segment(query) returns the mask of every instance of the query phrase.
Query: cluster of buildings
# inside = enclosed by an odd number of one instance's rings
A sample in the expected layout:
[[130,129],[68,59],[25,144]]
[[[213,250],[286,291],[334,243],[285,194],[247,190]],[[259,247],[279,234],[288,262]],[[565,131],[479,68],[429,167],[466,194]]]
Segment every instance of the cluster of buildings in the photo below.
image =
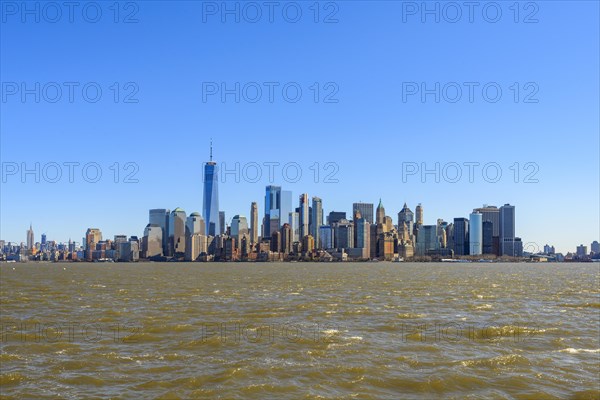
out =
[[[516,215],[514,205],[506,204],[500,207],[485,205],[472,211],[468,217],[458,217],[449,222],[439,218],[433,226],[424,224],[424,208],[420,203],[413,212],[406,203],[394,219],[388,215],[382,201],[377,205],[361,202],[353,204],[351,216],[341,211],[324,212],[322,198],[301,194],[294,207],[292,192],[272,185],[266,187],[263,210],[256,201],[250,204],[248,216],[237,214],[227,223],[224,212],[219,209],[218,180],[218,165],[212,160],[212,147],[211,158],[204,166],[204,189],[202,213],[193,212],[188,215],[184,209],[152,209],[142,237],[121,235],[114,236],[113,240],[103,238],[100,229],[89,227],[80,246],[70,240],[67,245],[47,241],[43,234],[41,243],[35,243],[32,226],[27,232],[27,244],[18,246],[0,242],[1,258],[59,261],[114,261],[133,262],[141,260],[166,261],[301,261],[430,260],[457,258],[514,260],[523,258],[523,242],[516,234]],[[562,261],[600,258],[600,246],[595,241],[589,254],[586,246],[579,246],[575,255],[557,255],[552,246],[545,246],[543,253],[536,254],[536,261]]]

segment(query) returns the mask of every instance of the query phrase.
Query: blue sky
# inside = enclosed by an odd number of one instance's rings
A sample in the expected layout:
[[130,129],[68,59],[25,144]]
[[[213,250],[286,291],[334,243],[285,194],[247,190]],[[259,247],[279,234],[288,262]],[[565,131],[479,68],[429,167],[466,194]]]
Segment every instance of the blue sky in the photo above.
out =
[[[525,243],[553,244],[563,253],[600,238],[599,193],[599,4],[594,1],[520,2],[518,17],[512,2],[498,2],[502,16],[494,23],[496,9],[487,2],[477,3],[471,24],[467,7],[461,9],[462,17],[452,24],[456,9],[441,1],[439,23],[432,14],[422,15],[422,2],[362,1],[321,2],[316,24],[313,2],[281,2],[269,23],[268,6],[258,1],[263,16],[253,24],[254,10],[239,2],[240,22],[232,15],[222,15],[221,2],[121,2],[117,17],[111,2],[99,2],[74,10],[72,23],[65,8],[59,16],[39,2],[39,23],[33,14],[22,14],[21,2],[3,2],[1,27],[1,156],[3,169],[0,238],[21,242],[31,221],[37,236],[45,231],[50,239],[80,241],[88,227],[99,227],[107,238],[116,234],[141,235],[151,208],[183,208],[189,213],[202,210],[202,163],[208,159],[210,137],[214,140],[216,162],[250,167],[256,163],[298,163],[303,177],[296,183],[286,182],[278,166],[273,183],[293,191],[295,204],[302,191],[322,198],[325,211],[351,211],[352,201],[377,202],[380,196],[393,219],[406,201],[412,209],[422,202],[427,225],[465,215],[479,205],[513,203],[517,208],[517,233]],[[263,165],[263,177],[256,182],[237,182],[232,173],[220,185],[220,204],[229,219],[236,214],[248,214],[251,201],[258,201],[262,213],[268,169]],[[434,175],[401,177],[409,162],[432,169],[437,162],[448,173],[436,183]],[[81,166],[96,162],[103,172],[99,182],[91,183],[82,178]],[[433,90],[439,81],[441,98],[406,94],[413,82]],[[205,91],[225,83],[230,90],[240,83],[240,101]],[[10,175],[11,168],[24,165],[31,169],[40,162],[40,183],[31,175]],[[481,166],[491,163],[502,170],[499,182],[483,176]],[[335,163],[337,184],[324,182],[326,163]],[[128,161],[137,165],[136,183],[124,183]],[[286,100],[281,89],[287,84],[291,98],[299,86],[303,94],[297,103]],[[35,92],[36,81],[40,84],[38,104],[33,93],[22,98],[22,84]],[[463,177],[455,183],[449,182],[454,175],[452,162],[462,166]],[[478,162],[472,183],[466,176],[468,162]],[[62,165],[62,178],[53,184],[54,169],[52,162]],[[71,183],[65,162],[79,162]],[[274,101],[269,101],[267,82],[274,82]],[[474,99],[470,102],[466,82],[474,82]],[[317,163],[321,172],[317,183],[310,167]],[[535,171],[536,183],[524,183],[527,173]],[[254,104],[256,84],[265,90]],[[114,163],[119,163],[118,183],[114,183]],[[462,87],[462,96],[454,103],[456,86]],[[299,21],[292,24],[296,9],[303,11]],[[102,94],[94,104],[95,87],[101,87]],[[103,13],[94,24],[96,5]],[[67,84],[75,88],[71,103]],[[493,103],[497,86],[503,94]],[[515,162],[521,171],[515,183]],[[88,101],[81,89],[88,84]],[[481,93],[488,84],[488,98]]]

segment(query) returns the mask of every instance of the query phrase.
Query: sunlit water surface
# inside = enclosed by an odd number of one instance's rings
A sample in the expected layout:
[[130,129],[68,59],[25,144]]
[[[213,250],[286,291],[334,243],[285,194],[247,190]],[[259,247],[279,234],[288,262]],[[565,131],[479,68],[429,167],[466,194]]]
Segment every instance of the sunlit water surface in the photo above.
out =
[[226,399],[267,398],[503,398],[530,399],[549,398],[600,399],[600,299],[599,264],[435,264],[413,263],[310,264],[298,263],[276,264],[81,264],[1,264],[0,308],[2,326],[0,388],[1,398],[222,398]]

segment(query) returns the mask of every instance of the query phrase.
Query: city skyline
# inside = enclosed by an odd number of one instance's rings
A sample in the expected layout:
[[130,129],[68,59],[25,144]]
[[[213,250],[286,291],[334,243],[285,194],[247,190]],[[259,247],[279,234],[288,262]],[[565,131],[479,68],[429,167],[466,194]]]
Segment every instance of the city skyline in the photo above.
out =
[[[143,230],[144,234],[140,235],[122,232],[107,237],[129,236],[144,237],[152,227],[161,227],[162,231],[178,231],[181,253],[185,253],[185,231],[190,218],[199,218],[203,222],[201,231],[213,237],[225,233],[225,227],[240,230],[240,223],[254,244],[254,234],[262,238],[270,238],[273,231],[279,231],[285,223],[294,226],[292,219],[295,209],[299,222],[297,238],[301,241],[304,236],[309,235],[313,237],[317,247],[321,243],[319,238],[321,227],[330,223],[324,221],[324,216],[332,212],[344,212],[356,224],[355,212],[366,221],[380,222],[385,223],[386,212],[380,197],[375,221],[374,203],[359,201],[352,202],[352,212],[330,209],[323,208],[323,198],[303,193],[299,195],[299,207],[295,208],[292,202],[293,191],[284,190],[283,186],[267,185],[263,205],[264,219],[255,221],[254,211],[260,214],[261,207],[259,202],[251,201],[250,215],[236,211],[234,216],[225,220],[225,226],[219,226],[227,212],[219,209],[219,195],[218,190],[219,174],[218,163],[213,160],[213,142],[211,138],[209,160],[202,165],[204,173],[202,178],[203,196],[202,213],[177,207],[171,212],[167,209],[150,209],[148,224]],[[488,245],[501,253],[514,254],[515,226],[515,206],[508,203],[500,207],[485,204],[480,207],[472,207],[472,212],[466,213],[467,217],[450,217],[450,221],[454,220],[454,229],[461,229],[464,233],[465,242],[453,243],[453,250],[456,255],[471,254],[484,254],[484,222],[493,222],[493,230],[492,237],[498,237],[500,242]],[[398,223],[395,227],[402,233],[401,220],[408,213],[411,224],[432,226],[425,223],[423,204],[419,201],[413,214],[406,202],[398,212]],[[542,244],[529,240],[524,240],[521,244],[526,252],[541,253],[548,247],[557,248],[552,242]],[[579,253],[580,247],[589,242],[592,249],[596,240],[592,238],[577,245],[575,249],[558,249],[556,253]],[[31,244],[36,243],[31,223],[26,235],[27,248],[31,249]],[[168,248],[168,237],[163,233],[160,238],[163,250]],[[475,245],[469,242],[469,236],[473,234],[480,239]],[[168,218],[170,213],[182,215],[181,220]],[[439,216],[435,216],[438,227],[444,219]],[[0,237],[6,243],[22,244]],[[71,238],[78,236],[73,234],[69,239],[69,243],[79,243]],[[357,233],[353,233],[353,244],[357,239]],[[176,253],[177,244],[171,251]],[[209,214],[208,220],[203,214]],[[46,239],[46,230],[42,235]],[[67,243],[61,240],[56,243]],[[215,222],[211,223],[211,215]],[[313,212],[316,206],[317,212]],[[397,214],[392,211],[391,215]],[[88,239],[84,238],[83,243]]]

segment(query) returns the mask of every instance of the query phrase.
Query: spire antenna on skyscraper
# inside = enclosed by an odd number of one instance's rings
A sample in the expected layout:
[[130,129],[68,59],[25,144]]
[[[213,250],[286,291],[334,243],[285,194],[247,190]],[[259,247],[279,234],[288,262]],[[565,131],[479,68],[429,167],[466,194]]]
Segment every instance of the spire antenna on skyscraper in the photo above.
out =
[[212,163],[213,159],[213,141],[211,137],[210,146],[210,160]]

